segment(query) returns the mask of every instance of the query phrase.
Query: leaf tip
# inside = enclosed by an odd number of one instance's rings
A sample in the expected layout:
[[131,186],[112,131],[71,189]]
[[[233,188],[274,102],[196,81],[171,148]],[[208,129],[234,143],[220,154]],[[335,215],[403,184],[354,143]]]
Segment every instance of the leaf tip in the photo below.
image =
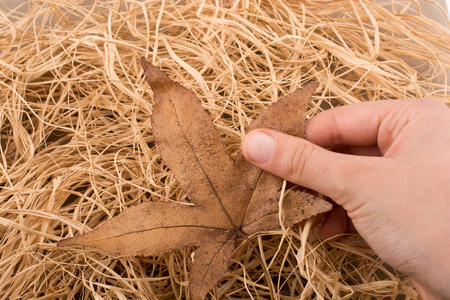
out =
[[65,247],[78,245],[83,246],[87,243],[85,243],[86,239],[86,236],[90,236],[89,233],[85,233],[87,234],[76,234],[75,236],[66,238],[57,242],[57,247]]
[[177,84],[171,80],[169,76],[164,73],[161,69],[155,66],[151,63],[143,56],[141,58],[141,65],[144,71],[144,75],[154,94],[166,94],[170,87]]
[[146,56],[142,56],[141,59],[141,65],[145,71],[146,67],[148,68],[151,64],[149,62],[145,57]]
[[315,90],[320,85],[318,81],[314,80],[312,81],[310,81],[305,84],[305,86],[310,86],[314,88]]
[[57,242],[57,247],[66,247],[74,245],[73,238],[72,236],[72,238],[68,238],[61,240]]

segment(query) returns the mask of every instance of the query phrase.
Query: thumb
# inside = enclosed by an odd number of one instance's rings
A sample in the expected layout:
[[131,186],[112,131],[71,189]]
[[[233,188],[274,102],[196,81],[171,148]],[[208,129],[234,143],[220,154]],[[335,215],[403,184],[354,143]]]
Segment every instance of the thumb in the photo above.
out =
[[364,184],[364,174],[372,174],[381,158],[376,157],[365,157],[342,154],[329,151],[303,139],[291,136],[269,129],[257,129],[248,133],[243,142],[242,150],[245,157],[253,164],[267,171],[294,183],[310,188],[334,199],[338,204],[343,205],[350,194],[361,188],[361,184]]

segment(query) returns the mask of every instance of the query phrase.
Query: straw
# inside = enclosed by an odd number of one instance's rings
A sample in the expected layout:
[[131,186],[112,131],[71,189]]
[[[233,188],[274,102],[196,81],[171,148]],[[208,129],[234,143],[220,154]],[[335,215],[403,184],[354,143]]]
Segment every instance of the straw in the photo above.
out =
[[[408,14],[410,1],[397,1],[397,10],[392,12],[372,1],[252,1],[101,1],[83,5],[76,1],[44,0],[0,12],[0,299],[183,299],[188,297],[188,274],[196,249],[184,249],[158,257],[119,257],[91,249],[56,248],[56,241],[91,230],[129,207],[145,201],[179,201],[190,206],[189,201],[168,168],[163,163],[153,141],[150,120],[153,96],[143,77],[139,62],[142,55],[160,67],[175,80],[194,90],[221,133],[228,152],[236,155],[249,122],[273,102],[311,80],[319,81],[320,85],[308,112],[309,117],[329,108],[363,101],[387,99],[433,97],[448,102],[447,72],[450,66],[450,33],[445,27],[419,14]],[[320,241],[310,219],[304,226],[258,234],[250,238],[265,259],[272,281],[268,283],[260,262],[247,242],[239,238],[227,274],[208,294],[210,299],[268,299],[271,283],[279,299],[417,299],[411,280],[383,263],[356,233],[342,236],[339,241]]]

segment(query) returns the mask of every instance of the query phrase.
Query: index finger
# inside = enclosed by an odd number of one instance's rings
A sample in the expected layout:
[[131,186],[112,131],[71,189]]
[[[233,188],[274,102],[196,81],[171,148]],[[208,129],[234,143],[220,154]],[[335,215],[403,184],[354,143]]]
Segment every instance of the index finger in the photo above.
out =
[[418,105],[407,105],[419,101],[421,105],[424,100],[381,100],[383,101],[364,102],[331,109],[318,114],[306,122],[306,139],[315,144],[325,148],[332,148],[344,145],[362,147],[379,146],[381,151],[390,145],[400,130],[406,125],[414,113],[408,109]]

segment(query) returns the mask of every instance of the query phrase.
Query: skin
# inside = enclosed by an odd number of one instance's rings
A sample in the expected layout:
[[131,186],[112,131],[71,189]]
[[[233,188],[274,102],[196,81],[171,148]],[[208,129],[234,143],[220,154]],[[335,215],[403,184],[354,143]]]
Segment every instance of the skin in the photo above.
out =
[[328,213],[320,230],[321,238],[327,238],[345,232],[354,226],[379,257],[392,266],[412,278],[419,293],[423,299],[450,299],[450,192],[450,109],[443,103],[430,99],[367,102],[336,108],[320,113],[308,121],[306,127],[306,139],[301,139],[266,129],[260,129],[249,132],[243,143],[243,153],[248,160],[257,166],[292,182],[315,190],[333,199],[336,204],[335,209]]

